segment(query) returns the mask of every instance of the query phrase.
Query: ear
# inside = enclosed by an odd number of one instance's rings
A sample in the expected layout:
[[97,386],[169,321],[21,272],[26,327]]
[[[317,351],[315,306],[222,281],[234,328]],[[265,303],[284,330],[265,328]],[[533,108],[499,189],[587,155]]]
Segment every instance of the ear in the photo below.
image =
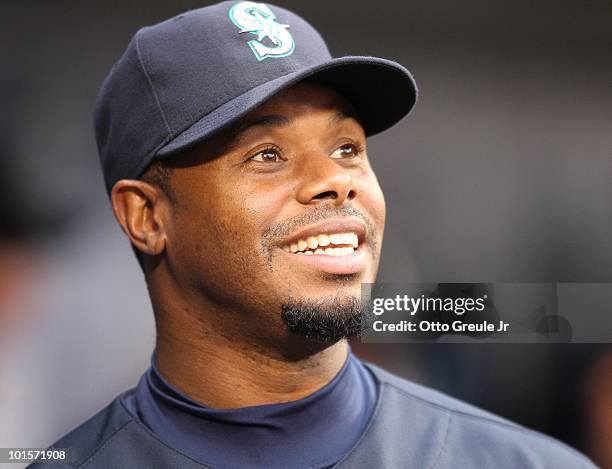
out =
[[169,218],[165,216],[169,208],[168,200],[160,189],[143,181],[123,179],[117,182],[113,187],[111,193],[111,201],[115,217],[134,246],[143,253],[151,255],[161,254],[165,248],[167,231],[166,220]]

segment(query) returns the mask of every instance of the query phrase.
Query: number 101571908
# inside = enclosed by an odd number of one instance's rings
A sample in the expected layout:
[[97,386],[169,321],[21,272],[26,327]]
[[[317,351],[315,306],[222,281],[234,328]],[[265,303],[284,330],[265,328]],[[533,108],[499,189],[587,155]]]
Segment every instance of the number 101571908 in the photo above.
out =
[[68,458],[68,449],[58,449],[22,448],[4,448],[0,450],[0,462],[6,463],[29,462],[42,462],[46,461],[51,462],[67,462]]

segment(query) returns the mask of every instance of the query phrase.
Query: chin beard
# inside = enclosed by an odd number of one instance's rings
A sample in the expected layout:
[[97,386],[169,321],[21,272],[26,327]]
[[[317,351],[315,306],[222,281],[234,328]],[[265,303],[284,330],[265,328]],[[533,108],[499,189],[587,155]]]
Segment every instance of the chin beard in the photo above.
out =
[[286,303],[282,307],[282,318],[290,331],[295,334],[310,340],[323,343],[334,343],[344,339],[351,339],[360,335],[365,323],[369,320],[369,316],[364,308],[360,298],[351,297],[341,298],[335,297],[330,299],[312,300],[297,300]]

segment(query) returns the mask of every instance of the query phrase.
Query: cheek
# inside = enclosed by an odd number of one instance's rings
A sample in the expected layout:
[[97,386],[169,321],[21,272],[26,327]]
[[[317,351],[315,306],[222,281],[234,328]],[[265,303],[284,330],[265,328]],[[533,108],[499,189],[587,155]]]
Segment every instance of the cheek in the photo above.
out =
[[266,191],[259,188],[244,186],[238,190],[234,191],[231,197],[231,203],[232,207],[230,210],[236,219],[236,223],[241,223],[245,225],[245,230],[254,244],[261,246],[262,236],[267,229],[274,223],[279,214],[283,211],[286,201],[281,191],[276,188],[271,186]]
[[268,268],[268,254],[262,245],[262,235],[283,203],[275,190],[257,193],[250,187],[238,184],[226,184],[226,188],[209,186],[205,192],[200,192],[198,197],[191,197],[176,211],[175,236],[173,242],[178,252],[173,263],[191,285],[200,290],[204,289],[210,294],[227,299],[231,298],[260,296],[272,279],[262,273]]
[[381,228],[381,236],[384,229],[384,227],[386,216],[386,204],[383,191],[376,181],[376,191],[373,197],[373,202],[375,209],[377,220]]
[[386,205],[384,195],[382,190],[374,173],[372,171],[368,177],[363,180],[361,194],[360,198],[364,207],[365,207],[376,228],[379,241],[382,241],[386,216]]

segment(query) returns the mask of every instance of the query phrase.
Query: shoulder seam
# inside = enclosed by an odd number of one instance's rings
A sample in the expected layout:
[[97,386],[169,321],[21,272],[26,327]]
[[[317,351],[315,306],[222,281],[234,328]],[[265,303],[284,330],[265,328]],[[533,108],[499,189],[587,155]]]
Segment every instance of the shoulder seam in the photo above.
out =
[[380,385],[379,392],[376,401],[375,407],[362,433],[357,441],[349,451],[332,466],[334,467],[338,467],[350,458],[358,449],[366,437],[374,426],[374,422],[376,421],[379,414],[382,406],[382,396],[384,388],[383,387],[386,383],[379,380],[377,376],[374,376],[374,379],[377,380]]
[[100,446],[94,451],[94,453],[81,463],[75,466],[81,468],[85,467],[93,461],[111,442],[119,433],[126,429],[129,424],[133,422],[133,420],[129,420],[126,422],[109,436],[109,438]]
[[453,415],[450,411],[446,412],[448,417],[446,421],[446,427],[443,438],[442,443],[430,469],[433,469],[438,466],[438,462],[439,463],[446,447],[448,441],[448,437],[450,432],[451,422]]
[[211,466],[202,462],[198,461],[190,456],[171,446],[167,443],[161,439],[154,433],[143,423],[137,418],[133,416],[125,406],[122,400],[120,404],[124,410],[128,415],[132,416],[131,422],[135,423],[138,428],[144,431],[147,435],[158,443],[162,445],[173,452],[204,468],[211,468]]
[[383,383],[389,385],[408,398],[412,399],[448,412],[452,414],[491,424],[497,426],[505,428],[524,435],[536,437],[541,440],[546,441],[561,449],[569,451],[583,460],[589,460],[584,455],[574,448],[551,437],[534,430],[532,430],[515,423],[503,421],[472,414],[447,407],[411,394],[395,384],[385,380]]

